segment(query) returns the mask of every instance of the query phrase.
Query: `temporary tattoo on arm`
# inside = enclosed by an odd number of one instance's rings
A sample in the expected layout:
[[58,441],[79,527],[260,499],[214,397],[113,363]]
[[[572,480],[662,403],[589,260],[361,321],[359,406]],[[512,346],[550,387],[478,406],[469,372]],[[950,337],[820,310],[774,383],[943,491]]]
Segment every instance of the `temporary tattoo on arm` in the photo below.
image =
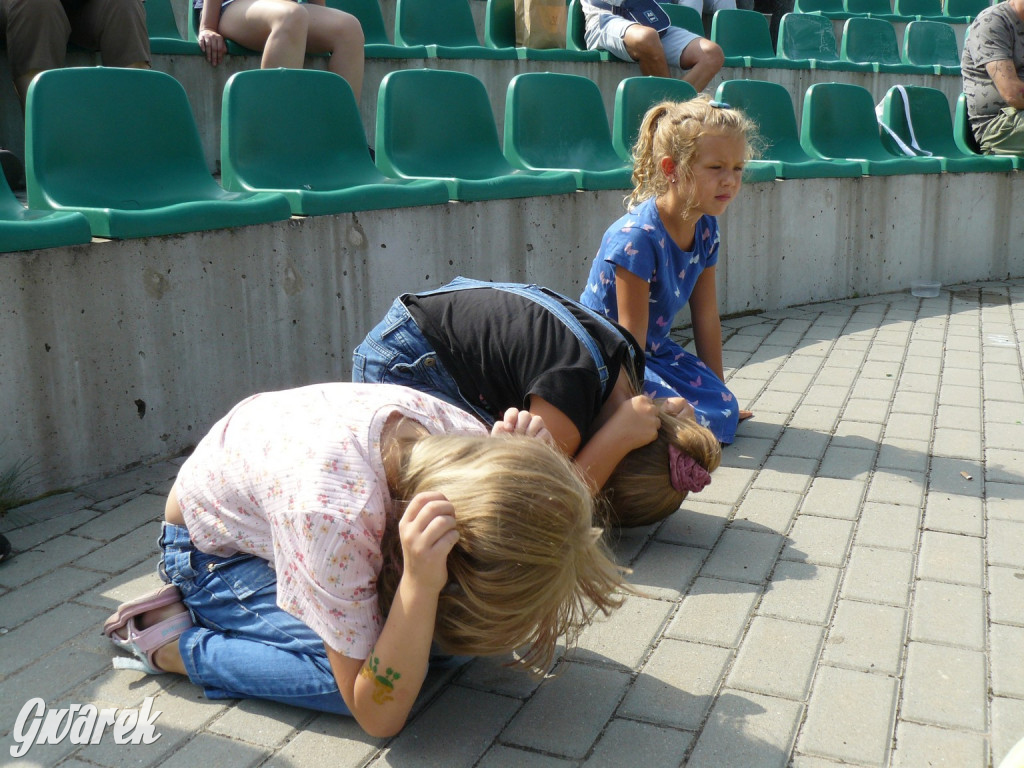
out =
[[384,704],[393,699],[394,682],[400,678],[401,674],[388,666],[383,675],[378,674],[379,659],[371,653],[360,672],[361,676],[373,682],[374,690],[372,697],[375,703]]

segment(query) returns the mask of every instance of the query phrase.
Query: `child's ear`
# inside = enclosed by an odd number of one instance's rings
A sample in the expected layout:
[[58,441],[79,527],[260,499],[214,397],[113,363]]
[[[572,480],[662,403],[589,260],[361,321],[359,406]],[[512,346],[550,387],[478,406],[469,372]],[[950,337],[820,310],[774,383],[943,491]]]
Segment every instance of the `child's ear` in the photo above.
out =
[[660,164],[660,168],[667,177],[671,177],[675,174],[676,168],[676,164],[672,158],[666,156],[661,159]]

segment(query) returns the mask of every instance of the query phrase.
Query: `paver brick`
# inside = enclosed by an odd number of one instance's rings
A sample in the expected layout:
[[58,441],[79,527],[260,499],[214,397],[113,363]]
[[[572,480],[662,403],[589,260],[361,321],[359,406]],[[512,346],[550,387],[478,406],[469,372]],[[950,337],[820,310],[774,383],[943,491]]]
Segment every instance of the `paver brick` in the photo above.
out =
[[47,577],[30,582],[0,597],[0,621],[8,630],[69,600],[93,587],[105,579],[106,575],[69,566],[63,566],[53,571]]
[[98,542],[69,534],[56,537],[36,546],[29,550],[20,552],[0,569],[0,584],[12,588],[28,583],[63,565],[78,564],[81,558],[102,545]]
[[[693,751],[686,763],[687,768],[719,768],[723,766],[757,766],[761,768],[786,767],[803,708],[801,703],[744,691],[735,691],[726,689],[719,694]],[[653,762],[641,764],[654,766]],[[642,763],[621,763],[638,765]]]
[[840,600],[823,651],[822,660],[828,664],[868,672],[877,672],[894,676],[899,673],[903,649],[907,632],[907,610],[896,607],[852,600]]
[[984,732],[987,726],[986,708],[987,684],[984,653],[965,649],[911,641],[908,649],[901,716],[908,720]]
[[738,645],[761,592],[761,587],[751,584],[700,577],[693,584],[665,632],[666,637],[734,648]]
[[955,645],[981,651],[985,650],[985,595],[981,588],[962,585],[922,580],[917,582],[913,602],[911,630],[911,638],[918,641]]
[[758,609],[760,615],[821,625],[827,624],[831,616],[841,573],[838,569],[802,562],[781,560],[776,566]]
[[262,761],[264,757],[263,750],[256,746],[212,733],[201,732],[175,752],[161,762],[160,768],[191,768],[197,764],[208,764],[226,768],[248,768]]
[[990,621],[1024,627],[1024,570],[1015,568],[1007,568],[996,566],[989,566],[988,571],[989,605]]
[[891,677],[823,666],[819,669],[807,708],[807,714],[796,748],[801,752],[864,765],[884,766],[889,753],[897,694],[897,681]]
[[938,407],[935,423],[936,428],[953,429],[980,432],[982,425],[982,409],[955,405],[945,404]]
[[825,630],[819,626],[777,619],[759,615],[754,618],[739,650],[727,683],[730,687],[801,701],[805,698],[815,670]]
[[850,398],[846,402],[842,416],[846,419],[880,425],[885,423],[890,410],[890,405],[887,401],[856,398]]
[[[542,750],[552,754],[579,759],[585,756],[610,718],[630,683],[630,676],[623,671],[563,661],[555,670],[556,677],[547,680],[515,716],[501,735],[503,743]],[[462,718],[454,718],[447,722],[461,722]],[[565,717],[565,712],[573,712],[572,718]]]
[[220,717],[209,724],[207,731],[235,740],[245,742],[265,748],[274,748],[282,745],[295,734],[297,729],[306,725],[312,720],[315,714],[309,711],[270,701],[242,700],[235,706],[230,708]]
[[1011,696],[1024,699],[1024,666],[1021,662],[1021,650],[1024,646],[1024,628],[992,623],[990,630],[990,654],[989,659],[993,693],[998,696]]
[[847,566],[841,593],[842,597],[886,604],[902,607],[907,606],[913,566],[913,557],[911,553],[894,550],[854,546]]
[[617,713],[620,717],[624,717],[691,730],[699,729],[709,710],[732,651],[714,646],[665,639],[657,647],[640,674],[630,688]]
[[846,520],[822,517],[806,514],[800,514],[790,531],[786,545],[781,555],[781,559],[807,562],[818,565],[837,567],[845,562],[846,556],[853,530],[853,523]]
[[918,578],[969,585],[979,587],[983,586],[984,574],[984,540],[976,537],[935,531],[925,531],[922,536],[917,573]]
[[1019,503],[1022,497],[1021,486],[1008,484],[988,482],[986,486],[985,508],[988,519],[1003,519],[1024,522],[1024,504]]
[[862,481],[823,477],[815,477],[804,498],[800,513],[823,517],[829,517],[853,520],[857,518],[866,485]]
[[684,507],[674,513],[659,527],[655,536],[656,540],[676,544],[681,544],[704,549],[711,549],[720,537],[725,528],[733,506],[693,501],[688,497],[684,502]]
[[993,697],[991,704],[992,715],[991,766],[1001,766],[1002,761],[1018,742],[1024,732],[1024,700],[1004,697]]
[[804,459],[793,457],[769,457],[765,462],[753,484],[753,489],[765,489],[795,493],[803,493],[810,483],[816,462],[810,459]]
[[788,530],[796,514],[796,510],[802,499],[800,494],[753,488],[747,494],[737,509],[733,523],[733,527],[747,527],[753,530],[769,530],[784,533]]
[[979,432],[958,429],[936,428],[934,435],[932,451],[934,455],[980,461],[982,455],[981,436]]
[[632,572],[628,577],[629,583],[639,589],[645,597],[658,597],[671,600],[679,597],[696,576],[707,556],[707,550],[651,541],[632,564]]
[[573,768],[577,765],[576,761],[559,758],[552,756],[496,744],[490,748],[475,768],[510,768],[514,766],[518,768]]
[[989,564],[1013,567],[1024,568],[1024,522],[1018,522],[999,519],[993,519],[988,522],[987,557]]
[[876,452],[874,448],[854,448],[835,446],[830,445],[824,455],[817,473],[817,477],[827,477],[850,480],[866,480],[873,466]]
[[920,509],[915,507],[881,504],[877,502],[866,502],[863,506],[854,542],[859,546],[890,548],[912,551],[916,549],[921,515]]
[[803,431],[819,431],[825,433],[830,433],[839,419],[843,408],[836,406],[808,405],[802,405],[795,410],[788,424],[788,428]]
[[766,580],[782,546],[783,537],[775,533],[757,532],[740,529],[728,528],[707,560],[701,570],[701,575],[729,580],[760,584]]
[[605,664],[612,663],[631,669],[638,668],[674,607],[670,602],[634,596],[629,596],[620,607],[606,617],[599,614],[594,622],[584,630],[579,639],[577,647],[568,654],[571,659],[583,659]]
[[[590,755],[583,764],[583,768],[621,768],[628,765],[647,766],[670,766],[679,765],[694,739],[694,733],[650,724],[615,718],[610,722]],[[504,766],[515,766],[519,763],[504,763]]]
[[876,470],[868,486],[867,500],[883,503],[898,505],[903,505],[919,508],[922,504],[925,491],[925,476],[921,473],[905,470]]
[[955,495],[948,493],[929,491],[926,496],[924,526],[925,530],[980,537],[984,535],[983,505],[981,499],[976,497]]
[[900,470],[924,473],[927,469],[929,460],[929,442],[925,440],[914,440],[886,437],[881,441],[875,466],[879,469]]
[[957,731],[902,721],[897,728],[896,748],[892,762],[893,768],[915,768],[920,765],[938,768],[988,768],[988,746],[984,737],[976,733]]
[[828,434],[800,429],[787,429],[782,435],[773,452],[776,456],[792,456],[802,458],[818,459],[823,455],[828,445],[830,438]]

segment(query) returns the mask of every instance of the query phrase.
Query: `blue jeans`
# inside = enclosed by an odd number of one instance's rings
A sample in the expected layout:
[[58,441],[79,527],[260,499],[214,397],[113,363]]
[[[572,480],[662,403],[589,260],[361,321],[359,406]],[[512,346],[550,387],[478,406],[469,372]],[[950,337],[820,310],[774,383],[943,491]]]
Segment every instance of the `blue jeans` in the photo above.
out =
[[490,426],[496,419],[484,408],[476,407],[463,398],[454,379],[445,367],[401,300],[396,299],[383,320],[368,333],[366,337],[354,350],[352,378],[354,382],[387,383],[405,386],[435,397],[473,414]]
[[276,573],[265,559],[245,554],[222,557],[202,553],[194,547],[185,528],[164,523],[160,543],[163,552],[161,575],[180,589],[196,626],[180,636],[179,647],[190,681],[201,686],[209,699],[240,698],[265,699],[314,710],[350,715],[331,670],[322,638],[302,622],[276,605]]

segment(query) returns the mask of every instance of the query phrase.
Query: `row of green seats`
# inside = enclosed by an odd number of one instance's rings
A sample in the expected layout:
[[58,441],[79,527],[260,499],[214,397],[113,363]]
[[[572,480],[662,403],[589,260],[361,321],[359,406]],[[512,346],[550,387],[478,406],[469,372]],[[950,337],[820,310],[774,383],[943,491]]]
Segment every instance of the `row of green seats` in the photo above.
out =
[[906,146],[921,148],[908,157],[888,132],[880,129],[871,92],[861,86],[841,83],[815,83],[805,92],[799,129],[789,92],[777,83],[749,80],[730,80],[719,85],[715,97],[745,111],[757,124],[765,146],[763,157],[750,165],[770,164],[778,178],[848,177],[950,172],[1005,172],[1020,167],[1020,158],[977,155],[977,147],[971,145],[964,106],[959,104],[955,125],[946,96],[939,90],[920,86],[894,86],[884,95],[882,120]]
[[841,47],[837,46],[831,20],[819,14],[788,13],[781,19],[777,52],[773,50],[766,18],[758,12],[738,9],[724,9],[716,12],[712,22],[711,39],[722,48],[727,66],[742,66],[756,68],[844,70],[910,74],[960,74],[960,56],[954,30],[947,24],[931,21],[914,21],[905,26],[901,52],[892,23],[871,17],[850,18],[845,24]]
[[842,20],[867,14],[893,22],[907,22],[927,19],[949,23],[966,24],[971,22],[975,16],[991,4],[988,0],[892,0],[891,5],[889,0],[795,0],[794,11],[802,13],[819,13],[831,19]]

